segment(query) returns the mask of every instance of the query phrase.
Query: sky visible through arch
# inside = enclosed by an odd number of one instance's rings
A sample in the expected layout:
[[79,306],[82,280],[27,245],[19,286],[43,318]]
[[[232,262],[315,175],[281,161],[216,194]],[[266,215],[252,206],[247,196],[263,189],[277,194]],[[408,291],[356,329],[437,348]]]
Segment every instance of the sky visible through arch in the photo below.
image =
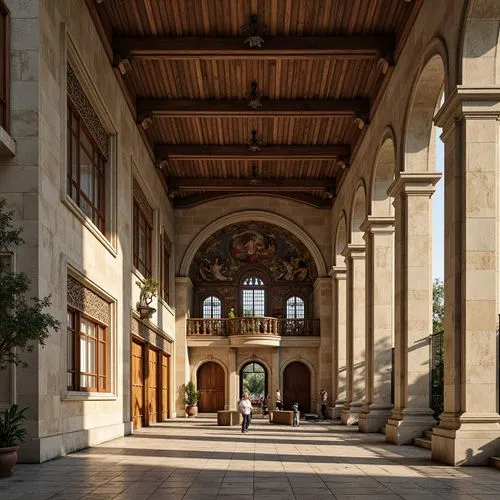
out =
[[[433,228],[432,245],[432,273],[433,279],[437,278],[444,281],[444,175],[436,186],[436,191],[432,198],[432,224]],[[442,132],[441,128],[436,130],[436,171],[444,174],[444,144],[439,137]]]

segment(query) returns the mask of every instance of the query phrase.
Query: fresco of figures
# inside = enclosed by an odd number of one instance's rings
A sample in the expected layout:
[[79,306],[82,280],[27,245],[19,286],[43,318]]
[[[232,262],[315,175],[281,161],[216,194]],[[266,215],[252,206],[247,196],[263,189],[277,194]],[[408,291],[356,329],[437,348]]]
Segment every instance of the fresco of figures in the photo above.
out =
[[303,243],[290,233],[270,224],[255,222],[234,224],[226,227],[211,236],[202,246],[197,253],[193,262],[190,275],[197,281],[232,281],[239,270],[247,266],[261,266],[269,273],[274,281],[313,281],[317,275],[313,259]]

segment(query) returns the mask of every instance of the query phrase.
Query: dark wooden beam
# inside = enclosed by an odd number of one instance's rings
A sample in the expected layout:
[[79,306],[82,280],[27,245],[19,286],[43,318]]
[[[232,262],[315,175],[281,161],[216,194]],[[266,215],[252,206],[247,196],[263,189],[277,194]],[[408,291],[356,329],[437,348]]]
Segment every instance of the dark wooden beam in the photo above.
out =
[[274,192],[271,191],[267,192],[252,193],[242,192],[229,193],[225,192],[215,192],[204,194],[198,194],[191,196],[182,198],[178,197],[174,197],[174,208],[188,208],[199,204],[229,196],[271,196],[289,199],[303,203],[317,208],[326,209],[330,209],[332,205],[332,199],[328,198],[322,198],[308,194],[302,193],[298,193]]
[[178,191],[233,192],[259,192],[263,191],[284,192],[335,192],[335,179],[284,179],[258,178],[254,179],[246,178],[235,179],[221,178],[196,178],[168,177],[167,181],[170,193]]
[[163,160],[218,160],[222,161],[237,160],[250,160],[254,159],[263,160],[335,160],[341,157],[349,158],[350,154],[350,145],[344,145],[314,146],[304,145],[274,145],[262,146],[262,150],[255,152],[249,150],[247,145],[232,145],[224,146],[202,145],[167,145],[163,144],[155,146],[155,151],[157,162]]
[[276,100],[262,99],[262,106],[256,109],[249,107],[248,100],[230,100],[208,99],[187,100],[181,99],[139,99],[137,103],[138,122],[140,122],[149,117],[184,117],[188,118],[204,116],[226,116],[230,117],[247,116],[296,116],[307,117],[352,116],[367,120],[369,112],[369,99],[363,99],[289,100]]
[[394,37],[390,35],[385,36],[346,36],[324,37],[305,37],[285,36],[264,37],[264,46],[251,48],[244,43],[245,37],[114,37],[113,42],[113,47],[115,54],[122,58],[161,59],[248,59],[286,59],[309,58],[362,59],[377,59],[381,57],[391,60],[395,46]]

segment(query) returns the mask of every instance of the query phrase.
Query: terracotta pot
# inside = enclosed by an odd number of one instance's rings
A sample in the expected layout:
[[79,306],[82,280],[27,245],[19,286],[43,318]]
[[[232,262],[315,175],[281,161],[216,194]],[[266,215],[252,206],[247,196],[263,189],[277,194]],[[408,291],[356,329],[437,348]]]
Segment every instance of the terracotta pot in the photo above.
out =
[[19,446],[12,446],[14,447],[0,448],[0,476],[9,474],[11,470],[16,463],[18,458],[17,451],[18,453]]
[[193,417],[197,415],[198,413],[198,407],[196,406],[186,406],[185,410],[188,417]]

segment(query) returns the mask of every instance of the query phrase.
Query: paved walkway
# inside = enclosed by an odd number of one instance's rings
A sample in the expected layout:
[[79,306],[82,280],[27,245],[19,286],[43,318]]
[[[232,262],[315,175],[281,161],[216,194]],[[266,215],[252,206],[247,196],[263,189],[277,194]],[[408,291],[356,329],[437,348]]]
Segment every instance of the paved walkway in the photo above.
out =
[[309,499],[313,500],[354,499],[375,500],[384,499],[500,499],[500,471],[492,468],[455,468],[432,463],[429,451],[409,446],[398,447],[386,444],[381,434],[362,435],[355,429],[329,423],[305,424],[297,428],[270,425],[256,417],[249,433],[243,435],[238,428],[216,427],[214,419],[198,418],[194,420],[179,419],[144,429],[132,435],[40,465],[16,465],[14,475],[0,480],[0,499],[73,499],[204,499],[221,498],[238,500],[255,499]]

